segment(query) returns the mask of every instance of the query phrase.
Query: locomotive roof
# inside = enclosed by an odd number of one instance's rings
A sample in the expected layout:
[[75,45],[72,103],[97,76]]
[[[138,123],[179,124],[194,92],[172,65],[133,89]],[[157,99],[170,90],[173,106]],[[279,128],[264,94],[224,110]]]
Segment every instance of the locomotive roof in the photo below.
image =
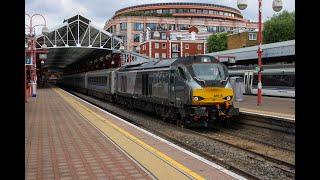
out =
[[184,65],[190,64],[196,62],[201,62],[202,57],[209,57],[213,60],[210,62],[215,63],[220,63],[215,57],[206,55],[201,55],[197,56],[190,56],[181,58],[173,59],[164,59],[157,61],[152,61],[140,63],[141,64],[129,65],[125,66],[119,69],[119,71],[141,70],[144,69],[153,69],[164,68],[169,67],[174,64],[174,65],[179,64],[186,64]]
[[143,63],[132,65],[128,65],[123,67],[118,71],[134,70],[147,69],[162,68],[167,67],[171,67],[169,66],[177,60],[178,59],[161,59],[163,60],[155,61],[143,62]]

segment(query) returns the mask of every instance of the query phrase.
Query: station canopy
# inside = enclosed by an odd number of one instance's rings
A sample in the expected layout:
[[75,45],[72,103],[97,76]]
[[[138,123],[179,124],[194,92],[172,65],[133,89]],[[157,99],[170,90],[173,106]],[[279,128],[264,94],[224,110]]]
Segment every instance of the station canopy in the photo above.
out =
[[56,71],[60,72],[69,65],[79,61],[88,60],[94,60],[103,57],[107,56],[114,52],[119,53],[120,46],[123,44],[121,39],[102,29],[100,29],[92,25],[90,20],[80,15],[77,15],[63,21],[63,24],[57,27],[52,29],[47,33],[40,35],[36,37],[36,46],[37,50],[43,49],[48,50],[47,58],[44,64],[44,68],[48,68],[49,71]]

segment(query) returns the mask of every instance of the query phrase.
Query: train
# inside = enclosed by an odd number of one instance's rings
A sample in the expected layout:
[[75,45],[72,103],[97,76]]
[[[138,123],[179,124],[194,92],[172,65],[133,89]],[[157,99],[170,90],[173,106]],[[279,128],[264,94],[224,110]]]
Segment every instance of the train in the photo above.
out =
[[[263,66],[262,77],[262,95],[267,96],[280,97],[291,98],[295,98],[295,64],[275,64],[273,65],[267,65]],[[229,77],[239,77],[243,78],[243,82],[245,86],[245,95],[257,95],[258,76],[258,72],[255,70],[256,66],[243,66],[241,67],[237,67],[229,68]]]
[[120,67],[121,68],[99,70],[83,73],[62,76],[58,83],[60,87],[71,88],[88,95],[100,98],[125,107],[149,112],[162,119],[169,119],[180,125],[187,127],[209,127],[214,125],[218,121],[229,121],[233,117],[239,115],[239,109],[233,106],[233,102],[234,94],[229,82],[228,68],[212,56],[204,55],[199,55],[166,60],[151,61]]

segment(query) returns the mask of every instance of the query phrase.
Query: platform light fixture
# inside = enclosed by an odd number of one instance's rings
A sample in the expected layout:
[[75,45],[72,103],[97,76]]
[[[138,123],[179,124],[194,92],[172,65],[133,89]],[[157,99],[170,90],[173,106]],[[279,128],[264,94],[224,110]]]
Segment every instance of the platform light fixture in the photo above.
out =
[[[261,105],[262,101],[262,84],[261,80],[262,76],[262,47],[261,49],[262,43],[262,4],[262,0],[258,0],[258,9],[259,21],[258,25],[259,27],[258,36],[258,40],[259,44],[257,53],[258,55],[258,64],[259,68],[258,75],[258,94],[257,105]],[[273,0],[272,7],[275,12],[278,12],[282,10],[283,6],[282,0]],[[237,5],[240,10],[243,10],[247,8],[248,4],[247,5],[247,0],[237,0]]]

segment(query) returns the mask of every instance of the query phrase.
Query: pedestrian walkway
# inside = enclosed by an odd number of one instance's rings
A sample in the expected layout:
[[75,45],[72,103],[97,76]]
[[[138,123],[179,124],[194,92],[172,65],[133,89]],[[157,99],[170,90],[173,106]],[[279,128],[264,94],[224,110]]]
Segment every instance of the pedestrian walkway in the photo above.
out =
[[214,163],[204,159],[161,138],[129,123],[79,99],[68,93],[58,88],[44,88],[38,90],[38,95],[36,99],[26,104],[26,112],[25,157],[26,179],[143,179],[246,179]]
[[127,156],[109,140],[102,135],[91,125],[76,111],[57,94],[50,89],[39,89],[37,100],[26,104],[25,115],[26,113],[25,126],[26,131],[25,136],[25,162],[26,174],[25,174],[27,180],[36,179],[105,179],[109,178],[122,179],[132,178],[151,179],[147,172],[140,166]]

